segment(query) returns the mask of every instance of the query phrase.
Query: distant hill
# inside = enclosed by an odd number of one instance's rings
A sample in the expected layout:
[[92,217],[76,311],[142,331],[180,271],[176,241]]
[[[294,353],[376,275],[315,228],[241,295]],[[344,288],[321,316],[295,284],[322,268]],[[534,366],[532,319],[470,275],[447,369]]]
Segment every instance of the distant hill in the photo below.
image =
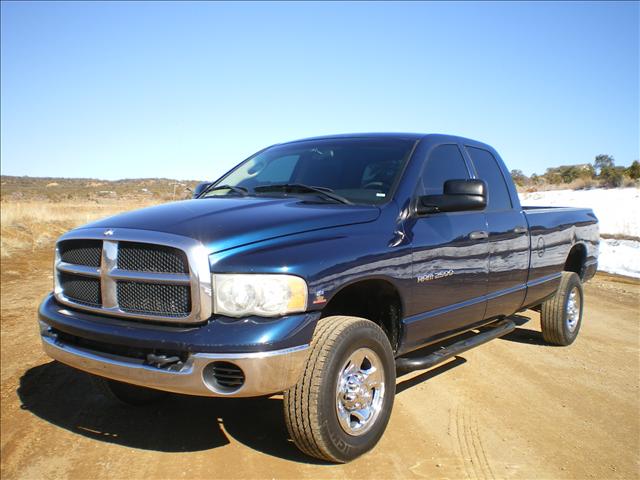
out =
[[82,178],[70,178],[11,176],[0,176],[0,195],[2,201],[37,200],[47,200],[53,202],[58,202],[70,200],[86,200],[100,202],[111,200],[161,200],[165,201],[190,198],[191,194],[187,188],[193,189],[200,180],[180,181],[163,178],[127,179],[114,181]]

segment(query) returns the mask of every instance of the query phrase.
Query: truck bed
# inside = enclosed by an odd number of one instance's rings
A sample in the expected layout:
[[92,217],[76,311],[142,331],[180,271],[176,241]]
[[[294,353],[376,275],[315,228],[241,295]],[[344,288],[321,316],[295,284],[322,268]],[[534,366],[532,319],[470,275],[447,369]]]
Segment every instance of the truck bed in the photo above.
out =
[[[529,284],[532,285],[558,274],[570,257],[570,252],[575,252],[583,266],[582,277],[585,281],[592,277],[596,272],[599,240],[599,231],[596,217],[592,210],[588,208],[532,206],[523,206],[522,209],[529,227],[531,251],[530,261]],[[528,302],[533,301],[536,296],[543,296],[554,291],[548,287],[531,287],[527,296]]]

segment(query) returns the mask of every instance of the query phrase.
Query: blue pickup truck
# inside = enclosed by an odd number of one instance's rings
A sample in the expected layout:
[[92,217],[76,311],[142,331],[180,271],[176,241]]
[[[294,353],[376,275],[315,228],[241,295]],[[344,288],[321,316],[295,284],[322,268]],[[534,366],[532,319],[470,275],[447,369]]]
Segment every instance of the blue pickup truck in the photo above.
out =
[[214,182],[198,185],[193,199],[132,211],[83,226],[64,234],[56,244],[54,290],[39,307],[40,331],[45,351],[56,360],[91,374],[102,392],[131,405],[155,401],[168,392],[203,396],[248,397],[283,393],[284,416],[291,439],[306,454],[329,461],[346,463],[374,447],[390,419],[398,373],[429,367],[517,328],[510,316],[527,308],[540,311],[543,338],[552,345],[570,345],[579,333],[583,312],[583,282],[595,275],[599,237],[597,219],[590,209],[522,207],[506,166],[492,147],[474,140],[446,135],[393,133],[319,137],[275,145],[259,151]]

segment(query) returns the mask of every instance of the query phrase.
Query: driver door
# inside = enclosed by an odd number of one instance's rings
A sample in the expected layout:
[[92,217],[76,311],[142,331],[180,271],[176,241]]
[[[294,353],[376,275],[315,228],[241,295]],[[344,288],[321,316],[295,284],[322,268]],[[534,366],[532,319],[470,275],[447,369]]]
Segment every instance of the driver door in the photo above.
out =
[[[485,313],[489,262],[487,220],[484,211],[462,211],[460,212],[436,213],[420,216],[414,215],[407,221],[406,230],[412,240],[413,286],[412,291],[411,310],[416,313],[405,320],[406,338],[414,347],[468,328],[472,324],[482,321]],[[415,196],[442,194],[445,180],[470,178],[469,168],[456,143],[436,146],[428,155],[417,186]]]

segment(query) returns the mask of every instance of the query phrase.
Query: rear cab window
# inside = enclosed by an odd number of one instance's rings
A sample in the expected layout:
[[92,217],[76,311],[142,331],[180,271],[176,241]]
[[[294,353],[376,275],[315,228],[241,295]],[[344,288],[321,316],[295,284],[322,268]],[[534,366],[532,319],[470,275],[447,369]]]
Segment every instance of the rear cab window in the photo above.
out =
[[508,210],[512,209],[511,199],[507,185],[499,165],[494,157],[489,151],[476,147],[466,146],[466,149],[476,169],[478,178],[485,181],[487,184],[488,196],[487,211]]

